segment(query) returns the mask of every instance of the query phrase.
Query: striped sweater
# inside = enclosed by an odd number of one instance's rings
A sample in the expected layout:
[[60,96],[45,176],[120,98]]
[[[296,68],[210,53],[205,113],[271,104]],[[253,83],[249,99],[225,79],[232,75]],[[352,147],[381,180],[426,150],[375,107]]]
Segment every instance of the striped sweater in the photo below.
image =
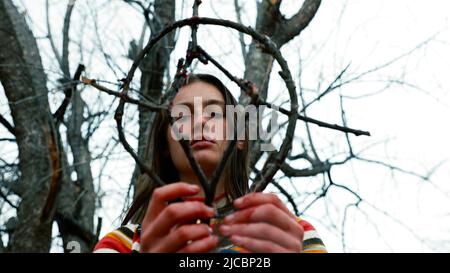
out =
[[[98,242],[94,249],[94,253],[125,253],[140,252],[140,225],[136,224],[129,224],[107,234]],[[315,229],[311,224],[301,218],[297,218],[297,222],[304,228],[303,249],[303,253],[326,253],[327,251],[323,243]],[[231,244],[220,248],[218,252],[226,253],[233,252],[239,252],[244,253],[249,251],[237,246]],[[211,223],[213,230],[216,223]]]

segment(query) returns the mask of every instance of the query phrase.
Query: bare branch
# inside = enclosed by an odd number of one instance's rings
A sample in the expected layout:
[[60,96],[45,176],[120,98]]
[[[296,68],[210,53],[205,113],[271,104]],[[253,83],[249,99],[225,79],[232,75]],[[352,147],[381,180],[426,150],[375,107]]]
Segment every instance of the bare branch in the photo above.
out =
[[274,39],[280,47],[286,43],[293,38],[300,34],[309,24],[312,20],[316,14],[321,3],[321,0],[305,0],[300,10],[291,18],[287,20],[283,19],[280,25],[280,30],[274,35]]
[[289,155],[287,158],[290,160],[306,159],[309,163],[314,164],[318,162],[310,156],[309,156],[307,152],[303,152],[303,153],[297,155],[291,156],[293,155]]
[[7,195],[4,194],[0,188],[0,196],[7,204],[16,209],[20,208],[19,207],[11,202],[8,198]]
[[165,106],[157,105],[150,102],[143,102],[140,100],[134,99],[130,97],[126,94],[108,89],[108,88],[101,85],[97,84],[96,80],[83,77],[82,76],[81,80],[84,84],[89,85],[99,90],[113,96],[124,99],[126,102],[138,105],[147,108],[151,110],[165,110],[169,109]]
[[391,65],[404,58],[409,56],[414,52],[418,50],[426,45],[441,33],[439,32],[438,32],[433,35],[415,46],[415,47],[404,53],[400,54],[400,55],[393,58],[382,64],[367,70],[351,78],[344,81],[336,87],[339,87],[345,85],[361,78],[367,75],[375,72],[385,68]]
[[366,201],[364,203],[366,204],[373,209],[383,215],[387,217],[402,227],[406,230],[420,242],[426,245],[432,249],[434,249],[434,247],[432,246],[412,228],[407,225],[386,211],[381,209],[374,205]]
[[[231,154],[235,148],[237,139],[236,127],[235,125],[234,132],[234,136],[233,140],[229,143],[227,148],[223,155],[221,160],[219,164],[214,171],[210,181],[210,189],[215,191],[216,187],[220,180],[220,177]],[[205,204],[209,205],[212,204],[214,197],[214,192],[213,194],[209,196],[209,200],[205,200]]]
[[341,79],[344,74],[348,69],[350,66],[350,62],[340,73],[326,89],[316,98],[304,106],[300,112],[304,112],[309,106],[318,101],[326,95],[337,88],[337,86],[334,86],[335,83]]
[[62,30],[63,36],[62,52],[61,61],[61,69],[67,79],[70,77],[69,58],[69,44],[70,40],[69,35],[70,23],[71,17],[75,4],[76,0],[69,0],[67,6],[66,13],[64,18],[63,31]]
[[9,120],[7,120],[3,117],[4,116],[0,114],[0,123],[5,126],[8,131],[13,135],[14,135],[15,137],[16,133],[14,126],[7,121]]
[[307,205],[305,207],[300,214],[300,216],[304,214],[310,207],[318,201],[326,196],[328,191],[330,188],[330,184],[328,184],[324,182],[324,183],[319,194],[317,194],[315,198]]
[[[103,41],[102,41],[100,33],[98,31],[99,29],[98,24],[97,15],[91,8],[91,16],[94,17],[94,29],[97,37],[97,46],[98,46],[107,66],[110,68],[111,72],[115,75],[116,79],[120,78],[116,71],[116,69],[112,66],[116,63],[111,62],[111,58],[110,56],[105,49],[103,45]],[[116,68],[120,70],[123,75],[124,73],[119,66],[115,65]]]
[[[255,96],[257,93],[248,91],[249,90],[253,90],[249,86],[249,81],[244,81],[230,74],[221,64],[216,61],[208,54],[202,49],[199,46],[198,49],[205,58],[210,61],[220,69],[229,79],[233,81],[240,86],[242,90],[246,90],[248,95],[252,98],[252,103],[265,105],[270,108],[274,109],[290,117],[291,112],[283,108],[275,106]],[[298,119],[303,121],[312,123],[318,125],[318,126],[354,134],[357,136],[361,135],[365,135],[370,136],[370,132],[353,129],[343,126],[329,124],[321,121],[310,118],[305,115],[298,115]],[[346,70],[348,67],[343,70],[334,82],[338,80]],[[303,111],[304,111],[306,107],[303,107]]]
[[313,167],[312,168],[304,169],[296,169],[292,167],[287,163],[285,163],[285,162],[281,164],[280,168],[286,176],[293,177],[303,177],[316,176],[317,174],[324,173],[330,170],[332,164],[328,163],[329,162],[322,163],[318,165],[313,165]]
[[62,103],[58,108],[53,115],[54,118],[59,122],[63,121],[64,117],[64,115],[72,97],[72,93],[77,90],[76,89],[77,85],[81,76],[81,74],[84,70],[85,69],[84,65],[80,64],[79,65],[74,75],[73,80],[69,86],[64,90],[65,96],[65,97]]
[[[351,133],[357,136],[363,135],[370,136],[370,132],[360,130],[338,125],[336,124],[331,124],[314,119],[306,116],[298,115],[297,119],[307,122],[315,124],[321,127],[327,128],[331,129],[348,133]],[[278,111],[289,116],[289,115],[292,112],[290,111],[280,107],[274,106],[271,104],[264,101],[259,101],[258,103],[277,110]]]
[[61,56],[57,48],[53,39],[51,30],[50,21],[49,4],[49,0],[46,0],[45,7],[46,5],[46,14],[47,32],[47,36],[49,40],[51,48],[60,67],[62,67],[62,61]]
[[93,248],[94,244],[98,241],[96,235],[91,232],[87,230],[75,219],[69,216],[63,214],[59,212],[55,212],[55,219],[59,222],[60,228],[64,228],[65,230],[71,234],[73,234],[85,241],[85,243]]
[[292,206],[294,210],[295,215],[299,216],[299,213],[298,208],[294,200],[290,194],[278,183],[276,181],[272,181],[271,184],[273,184],[280,192],[281,193],[288,199],[288,201]]
[[358,201],[357,200],[358,205],[363,200],[360,195],[356,193],[356,192],[344,185],[338,184],[333,181],[331,174],[331,170],[330,168],[327,172],[327,176],[329,180],[330,186],[334,186],[345,189],[345,190],[349,192],[356,197]]
[[359,157],[361,156],[355,156],[355,159],[366,162],[375,164],[380,165],[389,169],[417,177],[425,181],[429,181],[430,180],[430,176],[432,173],[427,175],[423,175],[415,172],[413,171],[406,170],[400,167],[389,164],[388,163],[377,160],[370,159]]
[[345,231],[345,224],[347,223],[347,219],[348,211],[351,207],[355,207],[357,208],[361,202],[361,200],[356,201],[358,202],[347,204],[344,210],[342,222],[341,229],[341,240],[343,251],[346,252],[346,248]]
[[[311,150],[314,156],[316,161],[320,161],[320,159],[316,150],[314,143],[312,139],[311,132],[310,128],[309,123],[305,123],[305,127],[306,129],[307,135]],[[302,85],[301,78],[302,69],[300,69],[299,72],[299,94],[303,109],[305,109],[305,102]],[[306,111],[303,111],[304,115],[307,116]],[[300,66],[301,68],[301,64],[300,62]],[[301,63],[301,58],[300,61]]]
[[[244,34],[241,32],[239,32],[239,39],[241,48],[241,52],[244,60],[245,60],[247,53],[246,46],[244,38]],[[239,0],[234,0],[234,7],[235,9],[237,22],[240,24],[242,24],[241,13],[241,8],[239,5]]]
[[[345,112],[343,104],[343,99],[342,95],[340,95],[340,99],[341,115],[342,121],[344,126],[348,125],[347,124],[347,121]],[[354,155],[353,150],[348,133],[346,133],[346,139],[349,150],[350,156],[353,157]]]
[[96,233],[95,234],[95,240],[92,245],[95,246],[97,243],[100,236],[100,234],[102,226],[102,218],[100,217],[98,217]]
[[150,28],[152,32],[152,33],[156,32],[155,27],[151,20],[150,19],[149,15],[151,14],[155,17],[156,17],[152,12],[150,9],[152,3],[150,2],[148,7],[145,7],[143,3],[141,1],[131,0],[122,0],[125,2],[131,5],[132,7],[134,3],[135,4],[142,10],[142,13],[144,16],[146,23]]

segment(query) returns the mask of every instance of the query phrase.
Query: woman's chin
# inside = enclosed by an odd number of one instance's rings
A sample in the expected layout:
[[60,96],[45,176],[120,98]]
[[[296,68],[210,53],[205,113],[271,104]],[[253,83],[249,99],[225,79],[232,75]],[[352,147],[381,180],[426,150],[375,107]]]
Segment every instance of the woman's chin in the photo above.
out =
[[210,170],[214,171],[216,167],[219,163],[221,159],[221,158],[216,156],[216,155],[209,151],[198,151],[194,152],[194,157],[200,166],[201,166],[204,171],[209,170]]

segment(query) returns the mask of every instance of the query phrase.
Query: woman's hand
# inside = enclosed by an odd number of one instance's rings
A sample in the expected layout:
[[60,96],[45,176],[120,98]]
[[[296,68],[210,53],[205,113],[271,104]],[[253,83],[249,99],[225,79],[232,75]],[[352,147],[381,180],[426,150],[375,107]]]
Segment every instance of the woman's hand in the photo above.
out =
[[297,223],[295,215],[292,214],[283,203],[275,194],[259,193],[250,193],[234,201],[234,207],[239,210],[224,218],[223,224],[220,227],[220,231],[223,236],[228,236],[234,244],[253,252],[301,252],[304,232],[303,227]]
[[213,209],[200,202],[186,201],[169,204],[169,202],[182,197],[192,196],[200,192],[200,187],[183,182],[179,182],[160,187],[155,189],[150,200],[149,205],[141,226],[141,252],[207,252],[215,248],[218,242],[218,237],[210,234],[210,227],[205,224],[192,224],[198,219],[210,218],[215,214]]

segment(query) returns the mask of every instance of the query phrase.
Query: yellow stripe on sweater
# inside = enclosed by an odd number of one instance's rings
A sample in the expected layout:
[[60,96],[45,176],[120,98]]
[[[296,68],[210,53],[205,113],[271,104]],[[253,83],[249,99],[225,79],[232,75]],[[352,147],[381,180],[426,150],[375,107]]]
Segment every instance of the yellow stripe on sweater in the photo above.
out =
[[123,244],[128,248],[131,249],[132,244],[132,240],[129,239],[126,235],[121,232],[117,230],[113,231],[106,235],[106,237],[109,237],[121,242]]

